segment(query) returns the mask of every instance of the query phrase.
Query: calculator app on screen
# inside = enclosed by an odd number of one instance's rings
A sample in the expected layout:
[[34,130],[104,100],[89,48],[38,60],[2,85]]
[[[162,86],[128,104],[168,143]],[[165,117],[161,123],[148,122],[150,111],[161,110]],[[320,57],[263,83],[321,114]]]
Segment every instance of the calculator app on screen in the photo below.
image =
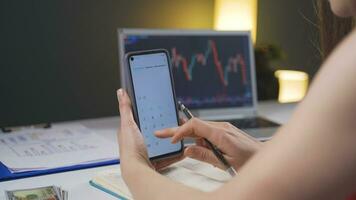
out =
[[181,151],[181,143],[173,144],[171,143],[169,138],[165,139],[161,139],[154,136],[154,131],[178,126],[178,121],[173,89],[171,79],[168,59],[166,53],[153,53],[155,54],[132,55],[129,60],[133,86],[135,100],[136,102],[136,107],[140,129],[144,137],[145,143],[148,149],[149,158],[167,154],[173,152]]

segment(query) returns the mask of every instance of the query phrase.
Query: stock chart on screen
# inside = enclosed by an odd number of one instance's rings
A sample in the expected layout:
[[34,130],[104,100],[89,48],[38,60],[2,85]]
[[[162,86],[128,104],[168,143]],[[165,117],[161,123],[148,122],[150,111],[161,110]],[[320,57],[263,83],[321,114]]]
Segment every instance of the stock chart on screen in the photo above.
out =
[[194,109],[209,108],[239,107],[252,106],[253,102],[252,93],[250,50],[250,42],[248,36],[238,35],[157,35],[126,35],[124,48],[126,52],[142,50],[159,49],[166,49],[170,54],[173,74],[177,99],[189,107]]

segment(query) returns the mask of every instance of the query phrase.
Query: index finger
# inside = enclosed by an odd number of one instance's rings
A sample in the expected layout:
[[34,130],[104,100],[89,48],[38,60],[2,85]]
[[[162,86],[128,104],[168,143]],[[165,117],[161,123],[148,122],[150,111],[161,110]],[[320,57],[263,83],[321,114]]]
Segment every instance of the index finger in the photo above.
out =
[[[174,136],[174,135],[178,129],[180,127],[171,127],[173,128],[168,128],[160,130],[156,130],[154,133],[156,137],[161,138],[166,138]],[[179,119],[181,125],[182,125],[188,121],[182,118]]]
[[173,135],[172,139],[172,143],[175,143],[181,140],[185,137],[202,137],[208,139],[209,141],[213,141],[217,139],[217,135],[213,134],[214,128],[208,123],[196,118],[192,118],[186,123],[177,129],[175,134]]
[[162,138],[173,137],[177,131],[179,127],[174,127],[172,128],[167,128],[162,130],[158,130],[154,132],[155,136],[159,138]]

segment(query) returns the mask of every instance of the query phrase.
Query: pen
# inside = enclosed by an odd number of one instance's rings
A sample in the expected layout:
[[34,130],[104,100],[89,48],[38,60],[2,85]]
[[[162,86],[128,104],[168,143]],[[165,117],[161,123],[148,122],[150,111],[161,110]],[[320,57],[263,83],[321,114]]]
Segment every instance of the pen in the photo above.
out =
[[[227,169],[226,171],[232,176],[235,176],[237,172],[236,171],[228,162],[224,157],[219,149],[208,140],[205,137],[204,140],[209,146],[212,150],[214,154],[219,160]],[[193,117],[193,116],[189,109],[184,106],[180,101],[178,101],[178,105],[179,109],[180,110],[185,114],[188,119],[194,118]]]

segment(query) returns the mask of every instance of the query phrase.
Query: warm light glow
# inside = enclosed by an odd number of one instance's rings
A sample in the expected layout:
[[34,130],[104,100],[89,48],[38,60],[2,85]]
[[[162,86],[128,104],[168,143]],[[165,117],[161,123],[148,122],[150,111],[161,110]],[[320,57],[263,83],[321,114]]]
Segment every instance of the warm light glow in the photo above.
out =
[[302,100],[305,95],[307,91],[309,78],[307,73],[299,71],[285,70],[279,70],[275,72],[275,76],[278,78],[279,84],[279,91],[278,100],[280,103],[284,103],[295,102]]
[[256,41],[257,21],[257,0],[215,0],[214,25],[215,30],[246,30],[251,31],[252,38],[254,42]]

